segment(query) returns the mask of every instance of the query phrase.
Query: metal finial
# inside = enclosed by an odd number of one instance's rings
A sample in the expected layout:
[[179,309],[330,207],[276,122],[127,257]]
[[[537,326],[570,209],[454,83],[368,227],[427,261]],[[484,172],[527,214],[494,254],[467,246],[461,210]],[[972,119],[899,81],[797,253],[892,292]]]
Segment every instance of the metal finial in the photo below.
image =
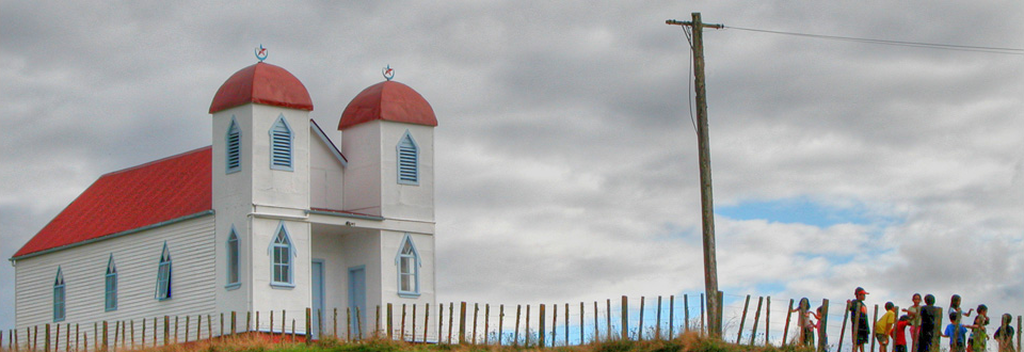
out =
[[388,65],[386,67],[382,69],[382,73],[384,77],[387,81],[391,81],[394,77],[395,73],[395,70]]
[[256,58],[261,62],[263,62],[268,56],[268,50],[269,49],[265,48],[261,43],[260,46],[254,50]]

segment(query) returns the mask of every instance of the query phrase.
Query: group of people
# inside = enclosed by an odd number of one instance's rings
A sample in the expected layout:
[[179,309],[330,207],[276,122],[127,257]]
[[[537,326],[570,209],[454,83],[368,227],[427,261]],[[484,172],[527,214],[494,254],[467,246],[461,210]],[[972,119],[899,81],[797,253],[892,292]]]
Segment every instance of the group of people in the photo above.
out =
[[[923,296],[924,306],[921,294],[915,293],[912,297],[913,305],[900,310],[903,314],[898,316],[897,309],[891,301],[884,305],[886,312],[874,325],[873,334],[879,345],[879,352],[908,352],[908,336],[912,339],[911,352],[931,352],[938,330],[936,324],[942,321],[939,316],[943,310],[935,305],[935,297],[930,294]],[[950,352],[986,352],[988,336],[986,327],[989,323],[988,308],[983,303],[965,312],[961,309],[961,296],[952,295],[948,311],[949,323],[939,336],[949,339]],[[848,301],[848,311],[856,334],[852,352],[865,352],[865,346],[873,332],[869,329],[867,307],[863,301],[869,293],[859,286],[854,292],[855,299]],[[805,297],[793,311],[799,313],[798,323],[801,333],[799,337],[801,343],[807,346],[813,345],[815,332],[823,339],[827,338],[820,323],[822,307],[812,312],[808,301]],[[1015,332],[1011,324],[1013,317],[1009,314],[1003,314],[1000,325],[993,336],[997,343],[999,352],[1015,352],[1012,342]],[[974,314],[973,322],[969,325],[963,322],[963,317],[970,317]],[[892,351],[887,350],[891,340],[893,347]],[[967,331],[971,331],[971,337],[967,337]],[[826,347],[828,341],[821,341]]]

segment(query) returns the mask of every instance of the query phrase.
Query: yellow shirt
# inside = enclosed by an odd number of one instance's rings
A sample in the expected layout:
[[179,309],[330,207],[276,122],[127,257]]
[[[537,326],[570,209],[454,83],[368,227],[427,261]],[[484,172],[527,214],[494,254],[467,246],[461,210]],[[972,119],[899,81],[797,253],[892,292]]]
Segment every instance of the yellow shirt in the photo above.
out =
[[889,310],[875,323],[874,332],[877,334],[887,334],[895,322],[895,312]]

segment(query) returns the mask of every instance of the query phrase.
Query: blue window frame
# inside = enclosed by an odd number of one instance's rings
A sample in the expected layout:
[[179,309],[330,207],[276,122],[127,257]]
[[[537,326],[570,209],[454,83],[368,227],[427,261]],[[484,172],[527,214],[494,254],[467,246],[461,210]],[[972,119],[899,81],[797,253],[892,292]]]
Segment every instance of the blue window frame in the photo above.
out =
[[271,148],[270,163],[271,169],[293,171],[293,150],[292,146],[294,137],[290,126],[282,113],[278,118],[269,131]]
[[168,247],[165,241],[161,253],[158,268],[158,272],[156,292],[156,299],[161,300],[166,300],[172,298],[172,262]]
[[57,322],[65,320],[66,316],[66,295],[65,282],[63,276],[61,267],[58,268],[53,287],[53,321]]
[[241,167],[240,134],[240,130],[233,115],[225,138],[226,148],[226,172],[228,174],[240,171]]
[[118,275],[114,259],[111,253],[106,267],[105,280],[105,311],[112,311],[117,310]]
[[421,260],[415,245],[410,235],[406,234],[403,239],[398,253],[396,256],[396,264],[398,272],[398,295],[402,297],[418,297],[420,293],[419,277],[421,264]]
[[418,167],[419,163],[419,148],[409,131],[406,131],[396,147],[397,157],[397,179],[399,184],[415,185],[419,184],[419,171]]
[[270,247],[271,261],[272,265],[271,270],[271,285],[279,287],[294,287],[294,276],[293,259],[296,255],[292,241],[286,227],[282,221],[279,225]]
[[232,226],[227,242],[227,288],[230,289],[240,287],[239,274],[240,269],[239,260],[240,246],[238,237],[235,230],[234,226]]

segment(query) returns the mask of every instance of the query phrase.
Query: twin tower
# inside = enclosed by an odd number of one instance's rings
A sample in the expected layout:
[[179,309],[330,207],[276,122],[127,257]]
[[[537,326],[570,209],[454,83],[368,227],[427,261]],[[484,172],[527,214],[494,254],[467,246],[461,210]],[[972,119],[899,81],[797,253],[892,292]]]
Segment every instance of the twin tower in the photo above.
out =
[[325,313],[336,308],[353,312],[349,323],[365,332],[373,329],[372,322],[375,306],[435,303],[434,216],[434,128],[438,124],[432,108],[422,96],[404,84],[389,80],[370,86],[357,95],[344,110],[337,128],[341,133],[340,143],[336,143],[309,116],[314,106],[304,85],[286,69],[260,62],[234,73],[218,90],[208,111],[212,116],[212,205],[215,215],[216,271],[215,299],[217,311],[276,311],[301,312],[308,307]]

